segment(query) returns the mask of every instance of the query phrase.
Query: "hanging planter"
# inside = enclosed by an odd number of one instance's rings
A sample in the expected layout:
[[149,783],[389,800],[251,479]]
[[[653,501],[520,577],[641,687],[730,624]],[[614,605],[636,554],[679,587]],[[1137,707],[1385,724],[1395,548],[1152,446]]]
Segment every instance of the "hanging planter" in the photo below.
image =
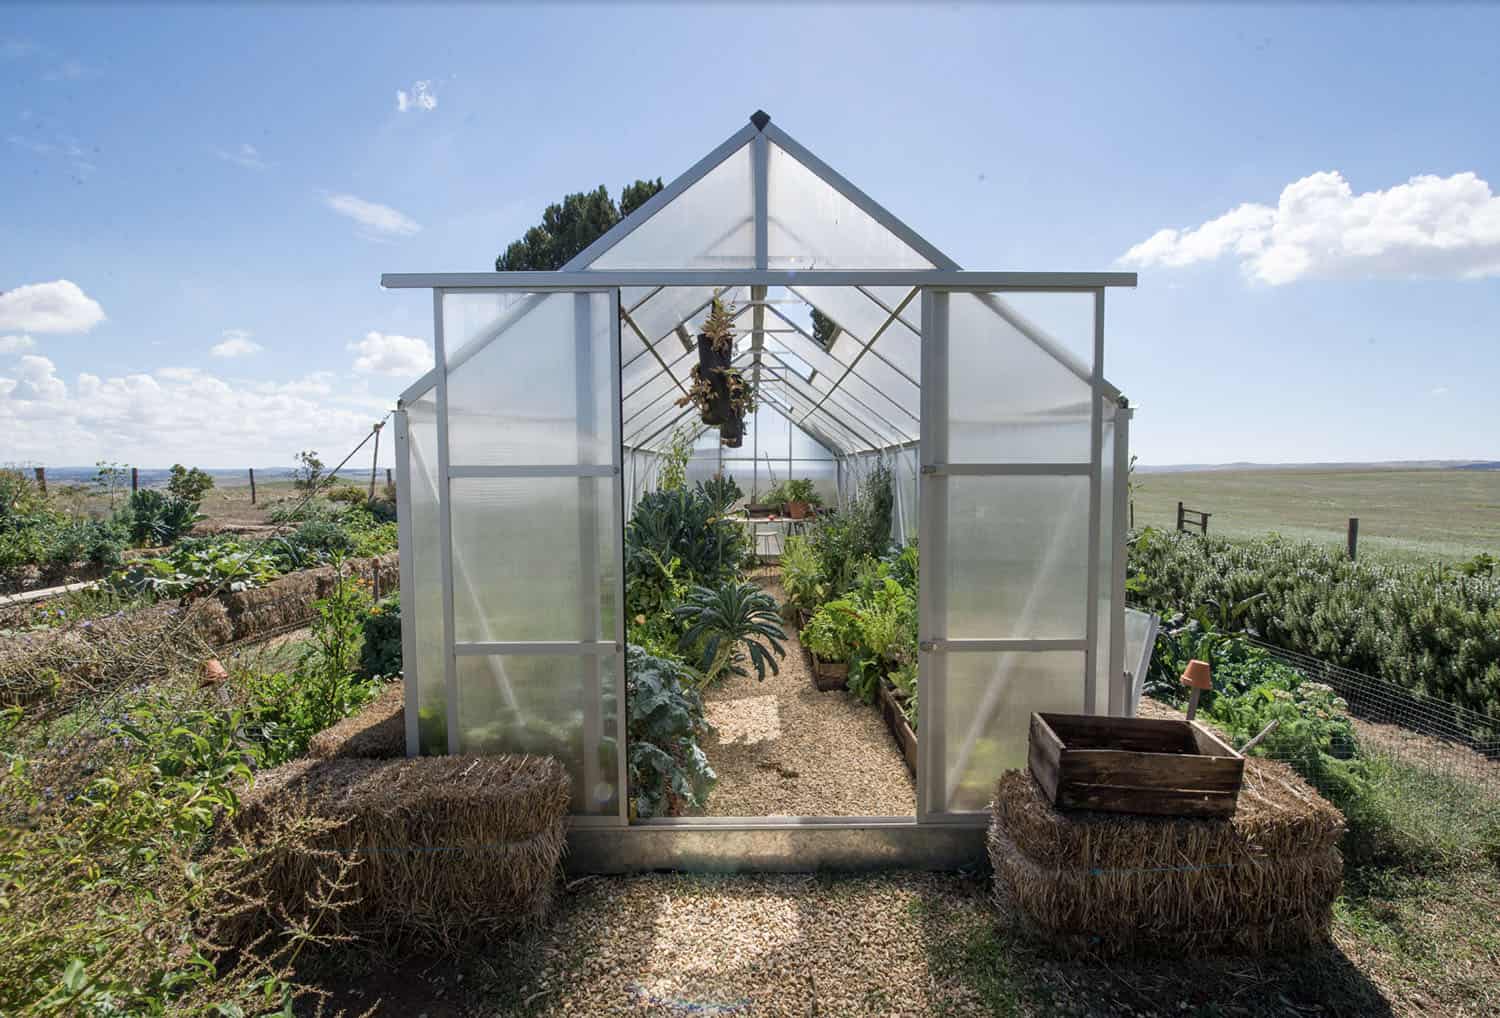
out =
[[754,389],[731,364],[734,344],[733,305],[715,296],[698,342],[699,363],[691,370],[692,385],[687,394],[677,401],[677,406],[696,405],[704,424],[720,428],[723,445],[737,448],[742,444],[745,413],[754,411]]
[[744,422],[742,416],[730,415],[720,426],[721,444],[726,447],[739,448],[743,443]]

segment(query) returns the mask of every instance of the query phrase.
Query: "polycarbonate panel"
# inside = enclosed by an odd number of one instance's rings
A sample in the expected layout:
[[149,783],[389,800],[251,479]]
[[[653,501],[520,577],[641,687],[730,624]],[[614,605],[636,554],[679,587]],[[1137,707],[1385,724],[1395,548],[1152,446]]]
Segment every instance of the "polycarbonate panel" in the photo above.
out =
[[948,463],[1090,462],[1090,414],[1091,386],[1066,368],[1003,317],[990,294],[953,293],[948,296]]
[[408,445],[410,530],[413,546],[401,550],[409,558],[413,587],[409,593],[414,609],[404,624],[413,627],[417,659],[408,665],[416,672],[420,749],[423,754],[439,754],[447,752],[444,613],[442,591],[437,435],[437,413],[435,393],[430,393],[406,405]]
[[[852,355],[852,351],[846,356],[845,352],[850,346],[855,350],[879,334],[879,341],[892,343],[891,359],[916,378],[920,352],[920,333],[906,324],[920,325],[922,295],[918,294],[902,306],[913,287],[898,288],[893,301],[888,302],[890,312],[855,286],[798,286],[793,291],[833,320],[843,332],[835,341],[834,354],[847,362]],[[900,314],[893,319],[891,312],[900,308]]]
[[[448,369],[449,464],[454,466],[537,464],[607,464],[613,461],[611,423],[615,410],[611,349],[614,337],[610,295],[603,293],[554,293],[534,295],[522,313],[502,312],[491,341],[462,363]],[[450,315],[468,320],[476,314],[472,293],[450,293],[443,297],[445,339]]]
[[995,781],[1005,770],[1026,768],[1030,717],[1033,712],[1081,713],[1083,709],[1084,654],[1080,651],[943,653],[947,692],[943,707],[943,801],[929,807],[938,812],[972,812],[986,809],[993,795]]
[[1011,311],[1039,333],[1069,353],[1080,367],[1091,368],[1094,356],[1095,300],[1093,292],[1075,292],[1067,293],[1018,291],[996,295]]
[[711,269],[754,268],[755,246],[750,146],[746,144],[669,202],[590,264],[589,268],[608,269]]
[[445,294],[443,301],[443,336],[446,361],[450,364],[467,357],[471,345],[484,342],[513,326],[535,309],[539,299],[535,293],[509,290],[483,291],[466,290]]
[[[707,306],[716,293],[713,287],[664,287],[631,312],[632,319],[649,340],[653,342],[664,338],[676,353],[683,349],[680,339],[674,335],[677,326],[682,323],[691,337],[697,336],[708,313]],[[748,287],[729,287],[720,294],[721,298],[738,307],[744,304]],[[748,332],[748,319],[736,328]],[[676,354],[662,353],[669,360]]]
[[791,433],[791,455],[794,460],[814,459],[829,460],[833,458],[833,454],[816,439],[800,428],[794,427]]
[[767,191],[769,268],[776,269],[933,268],[933,264],[775,143],[769,142]]
[[1123,614],[1124,640],[1124,667],[1130,679],[1127,715],[1133,716],[1139,701],[1139,694],[1154,651],[1154,646],[1148,642],[1152,632],[1154,614],[1127,607]]
[[454,578],[454,619],[457,642],[526,641],[614,641],[619,579],[615,569],[614,490],[612,478],[456,478],[450,483]]
[[616,656],[580,655],[526,655],[460,656],[457,660],[461,752],[478,754],[515,753],[555,757],[564,765],[573,781],[571,812],[576,815],[613,815],[619,810],[618,770],[619,722],[614,673]]
[[950,476],[933,478],[935,484],[947,485],[947,619],[934,620],[933,634],[945,639],[1052,638],[1083,638],[1086,634],[1088,558],[1088,478],[1083,476]]

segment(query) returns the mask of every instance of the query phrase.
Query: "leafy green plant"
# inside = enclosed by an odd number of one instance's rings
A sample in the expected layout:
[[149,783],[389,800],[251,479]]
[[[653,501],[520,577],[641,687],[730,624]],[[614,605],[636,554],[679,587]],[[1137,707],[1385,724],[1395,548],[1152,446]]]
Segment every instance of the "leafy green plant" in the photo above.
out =
[[212,538],[187,538],[179,541],[163,556],[132,561],[129,566],[112,574],[108,581],[115,589],[128,594],[147,594],[161,598],[178,597],[206,593],[212,590],[238,591],[264,585],[282,573],[276,555],[264,546],[247,544],[232,538],[216,537]]
[[741,647],[750,659],[758,680],[763,680],[768,666],[773,674],[779,672],[778,658],[785,656],[785,636],[774,599],[752,583],[730,582],[715,589],[698,586],[689,591],[684,603],[674,611],[674,616],[685,628],[678,645],[686,652],[698,651],[701,671],[706,682],[715,681],[727,672],[745,677],[749,673],[735,661]]
[[919,705],[918,666],[917,661],[913,659],[902,664],[887,676],[896,691],[902,695],[897,699],[904,717],[914,730],[919,729]]
[[743,491],[732,476],[715,476],[697,483],[696,492],[720,513],[728,512],[743,495]]
[[783,502],[801,502],[816,506],[822,506],[822,498],[815,488],[812,480],[804,477],[799,479],[791,479],[786,482],[783,491]]
[[627,646],[627,679],[629,748],[627,758],[632,814],[638,818],[675,814],[702,807],[717,778],[699,742],[708,730],[703,700],[691,683],[689,673],[676,661],[652,655],[636,645]]
[[369,690],[355,678],[364,622],[371,608],[369,595],[358,580],[340,572],[328,597],[314,602],[314,616],[311,623],[309,645],[298,662],[310,719],[316,730],[331,725],[368,699]]
[[797,611],[813,612],[828,598],[828,585],[821,572],[821,562],[808,538],[800,535],[791,535],[786,540],[780,561],[782,583],[787,595],[787,604]]
[[662,454],[662,458],[657,477],[657,490],[668,492],[684,491],[687,487],[686,467],[691,457],[696,432],[692,425],[683,425],[674,429]]
[[745,542],[743,530],[732,520],[726,519],[710,500],[697,492],[683,490],[648,492],[636,505],[625,532],[625,563],[627,587],[640,583],[662,586],[664,565],[674,559],[678,559],[681,580],[691,584],[716,586],[735,576]]
[[815,613],[800,633],[802,642],[819,657],[829,661],[849,661],[859,643],[861,630],[858,604],[846,597],[825,602]]

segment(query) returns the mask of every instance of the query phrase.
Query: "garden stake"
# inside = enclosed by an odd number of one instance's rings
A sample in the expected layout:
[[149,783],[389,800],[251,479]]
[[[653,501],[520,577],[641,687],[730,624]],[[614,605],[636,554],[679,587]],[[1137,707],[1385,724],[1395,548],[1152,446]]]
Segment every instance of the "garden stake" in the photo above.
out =
[[1192,721],[1195,717],[1202,690],[1212,689],[1211,669],[1209,663],[1196,659],[1189,661],[1181,677],[1181,684],[1192,687],[1186,714],[1188,720]]

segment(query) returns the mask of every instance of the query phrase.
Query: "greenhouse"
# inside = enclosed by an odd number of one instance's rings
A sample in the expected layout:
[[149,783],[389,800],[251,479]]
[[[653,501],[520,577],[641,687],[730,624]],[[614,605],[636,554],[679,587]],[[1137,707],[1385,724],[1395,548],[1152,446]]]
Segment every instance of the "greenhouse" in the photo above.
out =
[[[603,870],[664,867],[784,868],[791,865],[956,865],[980,855],[987,804],[1001,770],[1024,765],[1030,712],[1127,713],[1143,634],[1127,631],[1124,594],[1129,405],[1104,376],[1105,291],[1135,285],[1135,274],[966,271],[760,114],[557,271],[388,274],[384,287],[432,289],[436,367],[403,393],[396,422],[408,753],[526,753],[556,755],[573,773],[572,865]],[[860,602],[892,604],[905,596],[908,652],[892,641],[848,654],[848,689],[772,692],[753,642],[784,672],[823,665],[797,641],[828,607]],[[739,652],[701,637],[694,605],[758,585],[784,621],[785,641],[749,636]],[[706,703],[705,735],[692,743],[649,745],[648,714],[674,698]],[[909,708],[910,774],[880,715],[886,702]],[[779,806],[771,788],[730,795],[731,785],[779,781],[790,792]],[[867,554],[842,556],[837,540],[862,527]],[[846,710],[861,735],[818,720]],[[809,741],[799,762],[775,756],[798,738]],[[860,785],[880,782],[896,793],[862,797]],[[821,561],[820,584],[793,570]],[[848,789],[835,800],[799,783]],[[706,540],[723,560],[702,564]]]

